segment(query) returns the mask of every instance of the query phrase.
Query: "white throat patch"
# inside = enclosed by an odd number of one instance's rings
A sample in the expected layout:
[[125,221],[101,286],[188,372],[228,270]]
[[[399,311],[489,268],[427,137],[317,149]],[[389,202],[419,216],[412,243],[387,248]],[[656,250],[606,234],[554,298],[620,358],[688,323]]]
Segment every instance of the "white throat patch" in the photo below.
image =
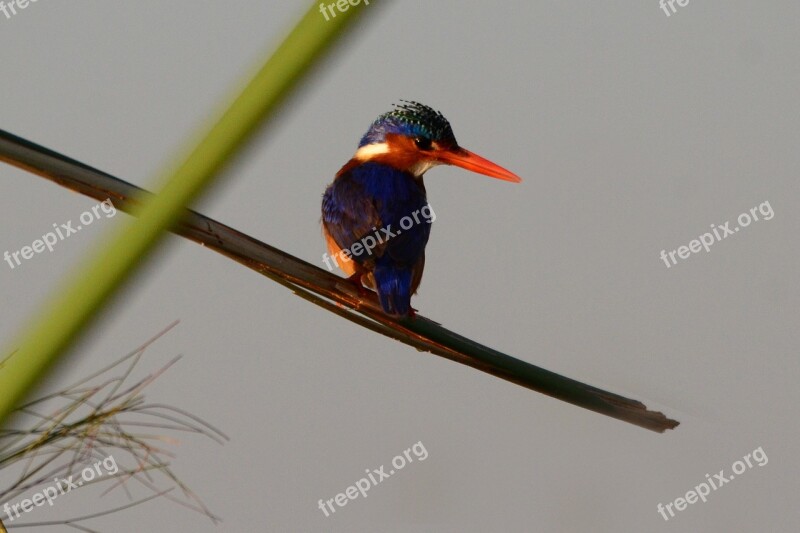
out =
[[428,170],[433,167],[441,164],[441,162],[434,160],[430,160],[426,161],[421,161],[417,163],[408,169],[407,169],[415,178],[419,178]]

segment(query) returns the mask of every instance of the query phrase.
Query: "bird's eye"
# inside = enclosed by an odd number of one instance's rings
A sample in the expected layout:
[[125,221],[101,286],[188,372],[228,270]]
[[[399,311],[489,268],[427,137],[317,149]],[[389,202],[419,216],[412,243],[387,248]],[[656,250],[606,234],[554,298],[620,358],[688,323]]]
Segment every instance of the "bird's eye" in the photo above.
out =
[[423,150],[430,150],[432,147],[432,143],[431,139],[423,137],[417,137],[413,140],[418,149]]

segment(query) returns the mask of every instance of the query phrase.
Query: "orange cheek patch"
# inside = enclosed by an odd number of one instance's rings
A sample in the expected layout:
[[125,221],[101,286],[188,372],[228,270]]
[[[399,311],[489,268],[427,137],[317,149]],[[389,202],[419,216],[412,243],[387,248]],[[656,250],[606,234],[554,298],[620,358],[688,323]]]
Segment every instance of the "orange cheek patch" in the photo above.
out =
[[420,155],[421,155],[414,142],[411,138],[395,134],[386,134],[386,142],[390,150],[386,153],[378,155],[371,160],[381,163],[386,164],[401,170],[407,170],[420,161]]

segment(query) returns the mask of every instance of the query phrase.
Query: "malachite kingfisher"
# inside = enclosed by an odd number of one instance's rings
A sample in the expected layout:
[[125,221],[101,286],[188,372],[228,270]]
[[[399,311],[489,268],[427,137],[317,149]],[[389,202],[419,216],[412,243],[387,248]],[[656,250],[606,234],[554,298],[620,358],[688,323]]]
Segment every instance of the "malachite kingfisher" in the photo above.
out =
[[402,100],[393,110],[379,116],[362,137],[355,155],[340,169],[324,193],[322,203],[322,228],[331,258],[324,254],[323,261],[331,268],[330,259],[342,269],[359,288],[368,287],[376,292],[383,310],[390,315],[414,315],[409,301],[420,285],[425,261],[425,249],[435,215],[428,203],[423,178],[425,172],[436,165],[447,164],[510,182],[521,182],[517,175],[459,146],[448,121],[442,114],[420,103]]

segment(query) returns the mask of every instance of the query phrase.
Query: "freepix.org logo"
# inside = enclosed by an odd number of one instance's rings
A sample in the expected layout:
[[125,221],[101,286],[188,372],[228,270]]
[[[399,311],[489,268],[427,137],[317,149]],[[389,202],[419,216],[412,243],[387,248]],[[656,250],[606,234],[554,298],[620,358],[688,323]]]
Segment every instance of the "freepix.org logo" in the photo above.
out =
[[724,468],[715,474],[705,474],[706,481],[700,483],[685,494],[666,504],[658,503],[657,508],[658,513],[667,521],[677,516],[675,511],[680,512],[686,510],[688,506],[698,502],[705,503],[710,494],[756,466],[762,467],[768,463],[769,459],[761,446],[747,454],[740,460],[735,461],[731,466],[732,473],[726,474]]
[[13,16],[18,14],[18,10],[20,11],[26,9],[30,4],[39,1],[37,0],[12,0],[8,1],[0,1],[0,11],[5,15],[6,19],[11,19]]
[[103,459],[85,467],[81,472],[62,479],[54,478],[54,483],[33,494],[31,498],[24,499],[20,502],[12,503],[7,502],[3,505],[2,510],[9,524],[19,518],[22,514],[30,512],[36,507],[42,506],[46,503],[50,506],[54,505],[55,499],[92,481],[103,476],[114,476],[120,470],[114,457],[110,455]]
[[[352,261],[352,256],[359,257],[364,251],[368,255],[372,255],[372,250],[379,244],[381,244],[411,228],[416,224],[424,222],[431,224],[436,220],[436,215],[429,203],[424,206],[399,220],[400,229],[392,230],[392,224],[388,224],[384,227],[379,228],[373,227],[374,232],[363,237],[348,248],[342,249],[331,257],[325,252],[321,258],[330,271],[334,270],[329,260],[332,259],[335,266],[340,266],[337,260],[337,257],[346,262]],[[420,214],[422,218],[420,221]]]
[[44,234],[41,238],[34,241],[28,246],[24,246],[20,249],[12,252],[5,251],[3,257],[11,269],[21,265],[21,260],[29,260],[36,254],[44,253],[45,249],[52,252],[55,245],[101,218],[100,212],[104,213],[106,219],[115,216],[117,210],[109,198],[80,214],[79,220],[80,224],[73,226],[72,220],[62,224],[53,224],[54,230]]
[[368,496],[367,492],[372,488],[395,474],[413,462],[415,457],[419,463],[428,459],[428,452],[423,443],[419,441],[393,458],[391,462],[391,468],[386,471],[387,467],[382,465],[377,469],[365,469],[367,477],[363,477],[334,497],[327,500],[320,499],[317,505],[327,518],[337,511],[334,502],[339,509],[360,496],[365,500]]
[[667,252],[666,248],[660,252],[660,257],[668,269],[679,262],[675,256],[682,260],[687,259],[691,253],[698,253],[702,250],[709,252],[712,245],[738,233],[740,229],[745,228],[760,220],[769,221],[774,217],[774,211],[768,200],[739,215],[736,220],[739,226],[729,227],[732,222],[728,221],[721,225],[710,224],[711,231],[703,234],[687,244]]
[[[336,2],[328,4],[320,3],[319,8],[321,13],[324,17],[326,22],[337,16],[337,10],[341,13],[347,11],[350,7],[354,7],[360,4],[362,0],[337,0]],[[369,5],[371,0],[363,0],[365,5]]]

